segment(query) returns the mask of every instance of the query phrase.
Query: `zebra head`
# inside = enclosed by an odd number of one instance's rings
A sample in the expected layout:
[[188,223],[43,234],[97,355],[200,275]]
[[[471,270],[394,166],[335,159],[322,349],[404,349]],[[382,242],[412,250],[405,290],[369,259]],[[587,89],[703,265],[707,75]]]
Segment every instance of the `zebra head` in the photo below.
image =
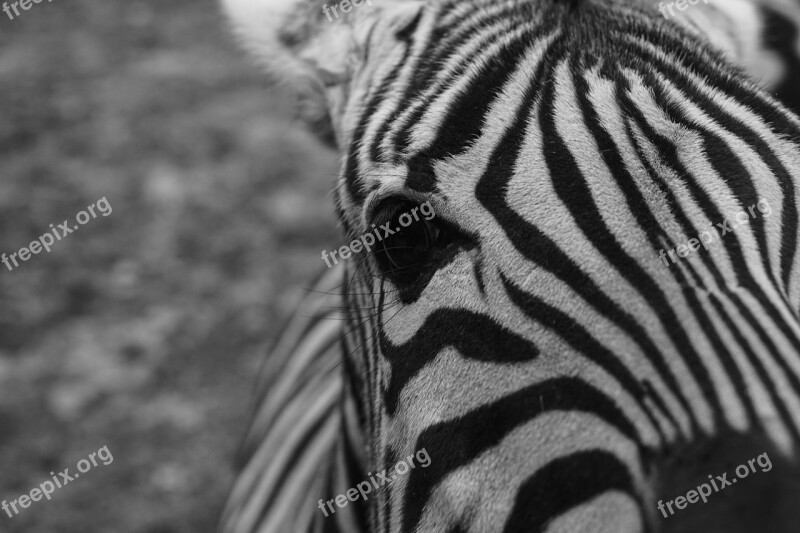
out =
[[[755,435],[778,454],[792,458],[800,438],[800,279],[797,244],[800,121],[747,78],[702,33],[702,25],[662,17],[654,3],[631,0],[446,0],[431,2],[380,0],[325,5],[307,0],[225,0],[230,16],[268,71],[302,95],[304,115],[344,156],[336,190],[338,214],[349,241],[370,234],[374,250],[348,259],[347,303],[350,329],[344,366],[358,406],[358,423],[366,438],[366,471],[379,471],[424,448],[432,463],[400,477],[370,502],[370,525],[378,531],[639,531],[654,527],[663,468],[675,450],[722,435]],[[427,205],[433,214],[403,225],[402,216]]]

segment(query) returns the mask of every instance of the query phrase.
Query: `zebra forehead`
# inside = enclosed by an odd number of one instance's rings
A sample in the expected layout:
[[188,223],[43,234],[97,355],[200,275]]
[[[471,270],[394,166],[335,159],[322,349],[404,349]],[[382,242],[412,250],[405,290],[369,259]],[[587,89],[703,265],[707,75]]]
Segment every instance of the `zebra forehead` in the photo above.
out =
[[[574,58],[556,52],[548,46],[558,37],[555,33],[543,37],[540,47],[533,46],[521,51],[513,63],[486,71],[479,57],[472,77],[464,76],[451,87],[417,99],[386,103],[389,110],[371,124],[357,142],[352,144],[340,191],[343,195],[354,194],[341,205],[359,208],[369,195],[404,186],[421,194],[434,193],[450,199],[474,193],[481,179],[506,187],[511,181],[501,183],[503,173],[496,171],[512,161],[509,171],[532,188],[547,176],[548,168],[557,172],[562,163],[551,165],[534,157],[532,151],[546,148],[595,168],[583,167],[584,172],[599,171],[603,159],[596,136],[602,130],[609,135],[630,137],[643,132],[640,123],[655,126],[659,137],[668,142],[676,153],[694,153],[697,140],[687,122],[672,115],[676,109],[666,88],[667,75],[642,61],[637,65],[610,65],[599,58],[593,66],[576,64]],[[639,174],[663,174],[662,160],[652,157],[647,168],[640,164]],[[720,91],[709,84],[707,88],[709,101]]]
[[[456,167],[473,167],[468,151],[483,137],[515,117],[533,112],[531,104],[559,80],[574,77],[580,91],[592,89],[589,72],[597,79],[614,81],[617,91],[627,91],[633,83],[625,68],[636,76],[635,82],[652,92],[659,76],[667,79],[675,75],[671,70],[691,70],[692,63],[712,65],[696,72],[696,76],[716,75],[718,84],[726,83],[731,76],[721,56],[711,49],[695,43],[689,48],[686,34],[677,27],[655,22],[647,7],[626,1],[601,4],[594,2],[516,2],[510,11],[508,5],[475,0],[455,7],[446,3],[431,15],[434,22],[416,21],[426,29],[418,32],[403,54],[395,50],[394,63],[375,58],[383,64],[362,81],[368,87],[354,93],[366,96],[350,106],[349,156],[343,174],[345,192],[358,204],[397,175],[398,163],[405,167],[408,188],[424,193],[437,190],[436,162],[447,162]],[[636,99],[614,97],[606,101],[625,113],[636,112]],[[675,55],[662,58],[640,38],[647,24],[650,28],[649,40]],[[596,114],[610,110],[604,102],[595,102]],[[480,38],[467,38],[470,31],[479,31]],[[487,8],[473,15],[468,8]],[[558,73],[555,67],[570,67]],[[683,128],[676,126],[673,133],[680,133]],[[709,83],[709,91],[719,90]]]

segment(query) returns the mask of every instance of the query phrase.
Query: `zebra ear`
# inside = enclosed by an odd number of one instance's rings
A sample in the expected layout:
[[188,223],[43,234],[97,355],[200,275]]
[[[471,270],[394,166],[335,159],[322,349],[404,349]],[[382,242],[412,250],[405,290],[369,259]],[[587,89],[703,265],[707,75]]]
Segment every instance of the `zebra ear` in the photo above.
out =
[[[751,76],[769,90],[773,90],[783,76],[781,58],[766,44],[772,36],[768,35],[767,13],[764,8],[770,8],[778,11],[783,0],[736,0],[714,1],[705,0],[685,11],[676,11],[676,20],[691,30],[699,32],[732,62],[739,65]],[[797,11],[795,6],[789,12],[794,16]]]
[[316,133],[330,144],[335,145],[342,137],[341,118],[353,73],[357,71],[363,58],[370,28],[393,17],[407,18],[411,3],[421,7],[421,3],[404,0],[337,0],[328,0],[331,4],[325,4],[323,0],[222,0],[226,12],[245,48],[251,52],[273,82],[286,86],[298,96],[300,114]]

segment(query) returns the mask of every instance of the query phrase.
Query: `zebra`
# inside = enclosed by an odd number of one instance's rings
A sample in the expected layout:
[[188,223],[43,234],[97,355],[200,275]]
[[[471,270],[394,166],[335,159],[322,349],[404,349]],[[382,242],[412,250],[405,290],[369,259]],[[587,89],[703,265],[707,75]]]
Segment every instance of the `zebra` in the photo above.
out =
[[[273,351],[243,452],[245,463],[224,511],[219,530],[228,533],[288,531],[489,532],[796,531],[800,485],[800,260],[797,241],[800,119],[776,98],[797,73],[790,68],[762,68],[778,59],[791,67],[793,42],[781,48],[751,38],[765,20],[791,22],[790,2],[698,2],[670,20],[645,0],[388,0],[347,12],[330,23],[316,1],[225,0],[225,9],[243,40],[270,74],[302,96],[302,113],[318,133],[343,154],[336,196],[338,218],[349,240],[381,227],[395,228],[402,213],[429,201],[437,216],[383,239],[372,253],[324,273]],[[679,513],[661,516],[660,504],[758,454],[768,454],[775,468]],[[422,448],[432,460],[358,501],[324,508],[328,501]],[[664,263],[658,253],[694,241],[692,253]],[[717,243],[701,248],[701,236],[714,230]],[[742,222],[729,231],[729,217]]]

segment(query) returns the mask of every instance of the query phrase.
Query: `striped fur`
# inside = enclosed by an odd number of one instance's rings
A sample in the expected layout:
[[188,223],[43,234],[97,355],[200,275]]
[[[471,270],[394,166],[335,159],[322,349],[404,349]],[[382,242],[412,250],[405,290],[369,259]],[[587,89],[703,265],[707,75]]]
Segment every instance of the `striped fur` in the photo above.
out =
[[[241,469],[220,522],[220,531],[234,532],[269,531],[324,531],[321,512],[315,511],[319,495],[338,494],[353,485],[347,481],[362,469],[361,437],[351,393],[347,393],[342,371],[336,371],[342,359],[342,296],[343,268],[336,268],[327,272],[313,284],[282,333],[261,373],[258,388],[260,395],[239,455],[243,458]],[[363,512],[359,515],[351,509],[339,513],[330,521],[338,531],[357,531],[363,527]]]
[[[329,497],[424,447],[433,461],[430,468],[414,470],[368,501],[368,531],[546,531],[550,532],[725,531],[794,531],[783,513],[800,492],[778,494],[782,502],[769,502],[751,490],[749,511],[732,498],[705,507],[716,525],[700,527],[689,514],[662,520],[654,502],[686,491],[669,483],[672,468],[685,456],[695,485],[717,471],[712,456],[742,442],[740,450],[770,451],[789,489],[798,486],[797,454],[800,435],[800,265],[797,230],[800,199],[800,120],[744,74],[700,20],[665,20],[649,1],[474,1],[400,2],[353,16],[346,60],[333,60],[334,82],[320,84],[332,110],[331,125],[346,155],[336,194],[341,220],[350,238],[371,230],[378,206],[393,198],[432,203],[439,223],[449,224],[457,236],[436,249],[415,283],[398,283],[372,258],[357,262],[346,294],[348,331],[342,372],[326,373],[322,383],[345,395],[323,408],[318,396],[267,401],[254,427],[262,428],[283,409],[289,414],[318,405],[319,439],[335,413],[351,412],[365,438],[363,449],[346,430],[329,438],[326,457],[303,453],[303,467],[335,468],[334,474],[309,478],[301,467],[289,482],[248,470],[231,501],[251,499],[256,484],[283,491],[299,513],[312,512],[313,500]],[[657,251],[672,249],[760,201],[771,208],[714,244],[667,267]],[[284,510],[270,503],[260,508],[285,529],[256,528],[254,519],[234,531],[360,531],[357,506],[323,521],[319,512],[288,528]],[[333,457],[337,446],[364,453],[363,467]],[[312,45],[300,54],[309,77],[314,68]],[[332,355],[317,350],[320,366],[331,365]],[[306,359],[307,380],[321,371]],[[319,41],[333,31],[317,24]],[[272,430],[257,429],[256,443]]]

